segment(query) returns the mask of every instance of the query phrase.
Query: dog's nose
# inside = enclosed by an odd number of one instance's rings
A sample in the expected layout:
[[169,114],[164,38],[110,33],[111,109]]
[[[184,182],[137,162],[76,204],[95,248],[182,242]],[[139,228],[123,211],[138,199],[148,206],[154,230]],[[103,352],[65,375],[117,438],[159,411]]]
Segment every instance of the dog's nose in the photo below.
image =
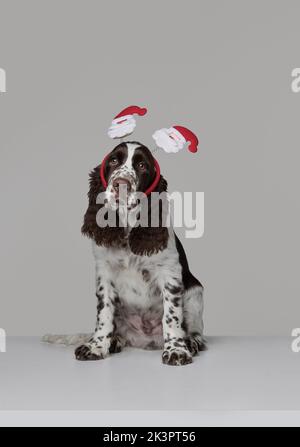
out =
[[127,193],[128,192],[131,190],[131,186],[130,181],[124,178],[116,178],[113,182],[113,187],[116,192],[119,192],[120,186],[122,187],[122,185],[126,185],[127,189]]

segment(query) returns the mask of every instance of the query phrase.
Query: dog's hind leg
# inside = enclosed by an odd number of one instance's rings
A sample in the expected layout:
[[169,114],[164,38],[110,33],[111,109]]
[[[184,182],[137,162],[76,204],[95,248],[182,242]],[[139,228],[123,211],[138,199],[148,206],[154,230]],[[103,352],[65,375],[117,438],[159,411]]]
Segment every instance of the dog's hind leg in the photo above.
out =
[[116,334],[114,334],[112,338],[110,347],[109,349],[109,353],[112,354],[121,352],[124,347],[125,347],[126,343],[126,341],[120,336]]
[[183,301],[184,310],[183,313],[183,325],[186,332],[186,344],[189,350],[194,357],[198,352],[206,349],[205,340],[203,336],[203,287],[200,285],[196,285],[186,290]]

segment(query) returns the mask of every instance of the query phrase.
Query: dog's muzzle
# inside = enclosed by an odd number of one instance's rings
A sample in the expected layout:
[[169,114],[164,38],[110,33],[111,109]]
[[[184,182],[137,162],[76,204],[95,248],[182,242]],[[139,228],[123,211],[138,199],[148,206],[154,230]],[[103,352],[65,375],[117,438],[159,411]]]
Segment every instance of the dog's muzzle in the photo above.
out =
[[[159,182],[160,178],[160,167],[156,159],[154,157],[154,163],[156,175],[154,180],[150,186],[145,192],[146,196],[147,195],[151,194],[155,189]],[[100,167],[100,177],[102,184],[105,189],[107,188],[108,184],[107,179],[106,181],[104,173],[105,169],[105,163],[107,158],[109,154],[107,154],[105,158],[103,160]]]

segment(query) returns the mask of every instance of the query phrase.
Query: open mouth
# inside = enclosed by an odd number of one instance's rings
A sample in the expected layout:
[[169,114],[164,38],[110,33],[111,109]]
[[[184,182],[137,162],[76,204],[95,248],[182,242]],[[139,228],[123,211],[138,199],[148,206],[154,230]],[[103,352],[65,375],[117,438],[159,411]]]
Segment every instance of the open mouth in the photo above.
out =
[[125,178],[117,177],[119,178],[114,179],[112,183],[112,189],[114,194],[116,198],[120,198],[121,197],[125,199],[127,195],[131,192],[132,189],[131,184],[129,180]]

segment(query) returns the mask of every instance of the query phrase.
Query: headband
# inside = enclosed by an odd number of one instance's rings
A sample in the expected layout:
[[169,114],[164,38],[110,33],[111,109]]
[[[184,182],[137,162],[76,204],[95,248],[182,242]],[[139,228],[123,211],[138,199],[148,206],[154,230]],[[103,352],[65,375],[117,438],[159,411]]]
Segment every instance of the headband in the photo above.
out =
[[[192,131],[185,127],[177,125],[167,128],[163,128],[158,130],[152,135],[157,147],[161,148],[168,153],[175,153],[187,146],[188,150],[193,153],[197,152],[199,142],[197,136]],[[127,107],[115,116],[108,130],[108,136],[113,139],[120,138],[120,139],[131,134],[134,130],[136,126],[136,116],[144,116],[147,112],[147,108],[142,108],[136,105]],[[156,174],[155,179],[145,193],[147,195],[154,191],[160,179],[160,168],[156,159],[154,157],[154,162]],[[107,182],[104,173],[106,160],[108,156],[107,154],[101,163],[100,172],[100,176],[103,187],[107,189]]]
[[[156,130],[152,136],[155,141],[156,146],[168,153],[176,153],[187,147],[188,150],[193,153],[197,152],[199,142],[197,136],[189,129],[180,125],[173,125],[172,127]],[[147,112],[147,108],[142,108],[138,106],[129,106],[124,109],[114,117],[108,130],[108,136],[113,139],[118,138],[122,138],[131,134],[134,130],[136,126],[136,117],[143,117]]]

